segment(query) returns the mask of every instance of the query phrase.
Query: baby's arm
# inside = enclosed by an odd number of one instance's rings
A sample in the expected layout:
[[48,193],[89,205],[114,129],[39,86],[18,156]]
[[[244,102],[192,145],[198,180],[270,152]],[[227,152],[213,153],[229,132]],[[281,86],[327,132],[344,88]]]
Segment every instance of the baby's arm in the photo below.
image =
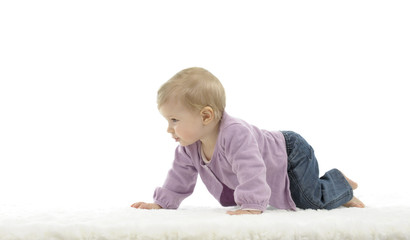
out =
[[139,209],[177,209],[182,201],[184,199],[189,196],[193,192],[197,178],[198,173],[194,166],[192,165],[192,161],[189,156],[182,147],[177,147],[176,152],[175,159],[173,163],[173,166],[168,173],[166,180],[163,187],[157,188],[154,193],[154,203],[136,202],[130,206]]
[[232,130],[225,135],[225,150],[227,158],[231,162],[232,170],[236,175],[239,184],[235,189],[234,197],[237,204],[242,209],[226,212],[231,215],[248,214],[259,214],[263,212],[269,203],[271,192],[270,188],[266,180],[266,173],[267,169],[261,153],[259,147],[258,143],[253,133],[247,128],[239,126],[235,126]]
[[161,209],[162,207],[160,205],[153,203],[137,202],[133,204],[130,206],[138,209]]

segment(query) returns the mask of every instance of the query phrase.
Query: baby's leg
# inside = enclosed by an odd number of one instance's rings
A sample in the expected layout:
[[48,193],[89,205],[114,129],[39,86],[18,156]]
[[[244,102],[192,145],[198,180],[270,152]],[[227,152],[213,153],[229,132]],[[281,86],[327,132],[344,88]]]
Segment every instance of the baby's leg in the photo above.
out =
[[297,207],[304,209],[334,209],[352,200],[353,194],[353,181],[348,182],[343,174],[338,169],[332,169],[319,178],[319,172],[318,163],[312,147],[308,144],[304,138],[293,132],[282,132],[285,137],[288,157],[288,174],[290,182],[290,187],[292,198],[296,204]]
[[[362,202],[357,198],[353,196],[353,198],[348,202],[343,205],[343,206],[347,207],[351,207],[364,208],[365,206],[363,202]],[[343,173],[343,175],[348,182],[350,186],[351,186],[353,190],[356,189],[357,189],[358,185],[357,183],[347,177]]]
[[343,174],[343,175],[348,182],[350,186],[351,186],[353,190],[357,189],[358,185],[357,183],[347,177],[345,177],[347,176]]

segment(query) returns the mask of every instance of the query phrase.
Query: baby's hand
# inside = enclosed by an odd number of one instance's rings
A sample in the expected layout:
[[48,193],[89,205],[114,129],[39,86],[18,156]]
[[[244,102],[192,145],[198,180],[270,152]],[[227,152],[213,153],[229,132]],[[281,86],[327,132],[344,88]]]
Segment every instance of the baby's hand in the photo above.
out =
[[263,212],[259,210],[246,210],[238,209],[240,210],[232,211],[227,211],[227,214],[231,215],[235,215],[250,214],[260,214]]
[[133,204],[130,206],[138,209],[161,209],[162,207],[160,205],[153,203],[138,202]]

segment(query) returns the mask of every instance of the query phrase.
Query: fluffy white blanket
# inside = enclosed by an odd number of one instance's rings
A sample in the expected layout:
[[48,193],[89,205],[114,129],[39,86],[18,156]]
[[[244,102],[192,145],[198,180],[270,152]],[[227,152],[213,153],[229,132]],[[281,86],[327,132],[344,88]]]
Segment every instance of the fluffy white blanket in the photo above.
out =
[[410,239],[410,207],[395,207],[355,209],[341,208],[329,211],[300,210],[295,212],[278,210],[269,210],[261,215],[230,216],[224,213],[231,208],[193,208],[187,207],[177,210],[138,210],[130,207],[105,209],[101,208],[76,210],[35,210],[29,211],[9,206],[0,210],[0,239],[95,239],[236,239],[376,239]]

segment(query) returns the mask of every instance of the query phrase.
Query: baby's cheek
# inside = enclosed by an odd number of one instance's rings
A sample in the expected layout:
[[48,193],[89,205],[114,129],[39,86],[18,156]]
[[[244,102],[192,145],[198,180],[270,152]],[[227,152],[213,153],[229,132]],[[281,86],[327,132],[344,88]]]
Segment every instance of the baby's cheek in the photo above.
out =
[[186,131],[183,127],[179,126],[176,126],[174,129],[177,136],[181,138],[186,138]]
[[185,139],[183,140],[189,141],[194,140],[192,139],[196,138],[196,134],[194,130],[192,128],[186,127],[188,128],[180,127],[175,129],[176,133],[179,137]]
[[179,135],[180,131],[180,127],[179,126],[175,126],[174,129],[174,130],[177,135]]

